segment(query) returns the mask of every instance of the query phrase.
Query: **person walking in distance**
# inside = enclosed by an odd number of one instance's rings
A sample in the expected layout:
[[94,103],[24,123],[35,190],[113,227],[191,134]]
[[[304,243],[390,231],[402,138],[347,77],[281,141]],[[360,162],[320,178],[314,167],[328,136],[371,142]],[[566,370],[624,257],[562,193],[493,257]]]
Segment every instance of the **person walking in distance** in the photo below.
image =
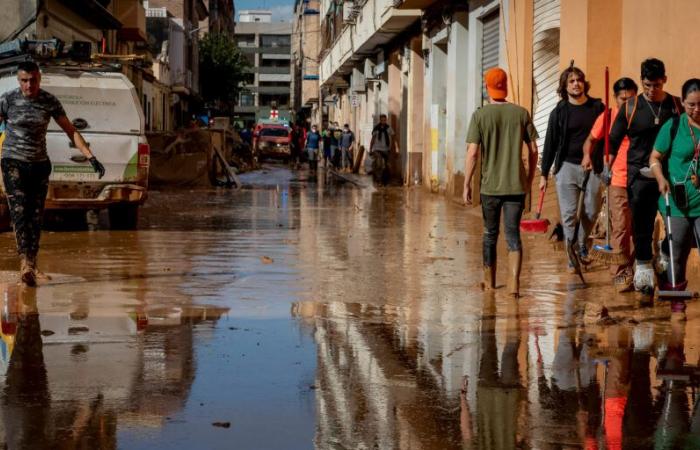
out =
[[[598,215],[601,200],[600,196],[601,180],[597,175],[590,175],[589,169],[581,166],[584,157],[583,145],[591,130],[596,119],[605,108],[601,100],[588,97],[589,85],[582,70],[572,65],[561,73],[558,91],[561,99],[550,115],[546,135],[542,158],[540,189],[546,189],[550,170],[554,168],[561,219],[566,242],[572,242],[575,232],[578,198],[582,192],[584,196],[584,209],[580,218],[580,227],[578,235],[578,255],[569,255],[569,269],[572,273],[576,268],[571,258],[578,257],[584,264],[588,263],[588,237]],[[598,171],[602,170],[602,159]]]
[[354,159],[353,158],[352,146],[355,140],[354,133],[350,129],[349,125],[345,124],[343,128],[342,134],[340,140],[340,145],[342,156],[342,169],[345,171],[352,171]]
[[[632,255],[631,238],[632,224],[627,192],[627,153],[629,146],[629,138],[625,136],[615,158],[610,162],[611,174],[603,174],[603,182],[610,186],[608,202],[610,202],[611,240],[612,247],[623,254],[627,258],[628,264],[611,265],[610,270],[613,277],[613,282],[618,292],[625,292],[633,289],[633,272],[631,262]],[[616,118],[621,107],[631,98],[637,95],[638,88],[635,82],[629,78],[621,78],[613,84],[615,103],[610,112],[610,127]],[[593,164],[591,155],[597,143],[604,139],[604,126],[605,114],[601,114],[597,119],[584,145],[584,157],[581,165],[586,170],[592,170]]]
[[105,173],[105,168],[95,157],[83,138],[68,118],[59,100],[54,96],[41,88],[41,74],[38,66],[33,62],[21,62],[17,68],[18,88],[6,92],[0,96],[0,120],[6,124],[5,137],[0,164],[12,222],[14,228],[18,253],[20,257],[20,277],[23,283],[34,287],[39,272],[37,266],[41,226],[50,173],[52,168],[46,149],[46,134],[51,117],[62,128],[70,140],[88,160],[100,179]]
[[[508,253],[509,273],[507,287],[509,294],[519,297],[519,280],[522,261],[522,246],[519,226],[525,203],[525,195],[532,183],[537,164],[538,154],[536,142],[538,135],[527,110],[507,101],[507,74],[501,68],[492,68],[484,76],[490,103],[479,109],[472,115],[467,134],[467,152],[463,200],[468,205],[473,204],[472,178],[481,152],[481,200],[484,223],[483,254],[484,289],[489,290],[495,288],[497,261],[496,247],[499,234],[500,218],[503,213]],[[521,155],[524,142],[528,148],[528,167],[524,165]]]
[[670,118],[679,116],[681,112],[680,100],[664,91],[663,87],[667,80],[664,63],[654,57],[641,62],[641,71],[642,93],[628,100],[621,109],[614,122],[610,133],[610,151],[613,156],[617,155],[625,137],[629,137],[629,148],[627,154],[627,190],[633,225],[632,229],[636,262],[633,281],[635,290],[651,295],[655,287],[655,277],[652,244],[659,192],[656,181],[643,175],[641,171],[648,163],[658,133],[664,123]]
[[312,125],[311,131],[307,133],[305,141],[304,146],[306,152],[306,156],[309,164],[309,169],[311,176],[315,176],[317,171],[318,163],[318,158],[319,148],[321,140],[321,136],[318,130],[316,125]]
[[384,185],[388,182],[388,171],[389,153],[392,148],[394,132],[390,125],[387,122],[387,114],[380,114],[380,122],[373,129],[370,144],[370,152],[373,158],[382,158],[377,160],[381,171],[381,175],[373,174],[376,178],[380,178]]

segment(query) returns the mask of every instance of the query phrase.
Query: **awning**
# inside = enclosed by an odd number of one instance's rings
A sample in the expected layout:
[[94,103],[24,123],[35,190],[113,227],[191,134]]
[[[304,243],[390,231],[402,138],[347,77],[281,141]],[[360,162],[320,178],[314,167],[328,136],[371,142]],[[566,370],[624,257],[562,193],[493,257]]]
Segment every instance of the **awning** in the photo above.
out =
[[96,0],[60,0],[64,5],[84,18],[94,24],[97,29],[120,29],[122,26],[121,22],[115,17]]

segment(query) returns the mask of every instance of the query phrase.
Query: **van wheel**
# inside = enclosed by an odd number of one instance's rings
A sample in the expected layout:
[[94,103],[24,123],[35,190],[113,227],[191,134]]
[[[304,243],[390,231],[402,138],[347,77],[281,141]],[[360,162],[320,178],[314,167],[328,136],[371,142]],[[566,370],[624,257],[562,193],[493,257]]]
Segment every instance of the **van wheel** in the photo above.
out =
[[0,201],[0,231],[10,231],[12,228],[10,215],[9,211],[9,207],[5,198]]
[[134,230],[137,228],[138,218],[138,205],[133,205],[130,204],[126,205],[118,205],[109,207],[108,211],[110,223],[110,228],[114,230]]

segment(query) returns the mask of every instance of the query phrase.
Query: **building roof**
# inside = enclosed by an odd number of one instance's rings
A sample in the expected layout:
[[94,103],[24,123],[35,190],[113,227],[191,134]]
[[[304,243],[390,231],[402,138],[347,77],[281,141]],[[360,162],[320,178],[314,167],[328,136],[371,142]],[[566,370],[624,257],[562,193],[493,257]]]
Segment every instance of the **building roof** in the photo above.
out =
[[235,33],[236,35],[243,34],[277,34],[279,35],[292,34],[293,24],[290,22],[236,22]]

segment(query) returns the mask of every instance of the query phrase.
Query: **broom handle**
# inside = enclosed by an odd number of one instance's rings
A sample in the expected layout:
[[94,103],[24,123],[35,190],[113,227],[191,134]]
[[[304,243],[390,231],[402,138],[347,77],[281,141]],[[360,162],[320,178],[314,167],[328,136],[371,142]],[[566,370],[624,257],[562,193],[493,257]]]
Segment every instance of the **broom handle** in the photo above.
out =
[[671,211],[669,198],[669,194],[667,191],[665,194],[666,217],[667,231],[667,235],[669,247],[670,261],[671,279],[672,285],[675,289],[676,284],[674,262],[673,240],[671,226]]
[[[609,153],[610,139],[609,139],[611,120],[609,108],[609,69],[606,65],[605,72],[605,105],[604,128],[604,149],[605,165],[609,172]],[[606,188],[606,247],[610,248],[610,190],[609,184]]]
[[536,209],[535,219],[537,220],[540,218],[543,206],[544,196],[546,191],[546,187],[543,187],[540,191],[538,202],[537,211]]

